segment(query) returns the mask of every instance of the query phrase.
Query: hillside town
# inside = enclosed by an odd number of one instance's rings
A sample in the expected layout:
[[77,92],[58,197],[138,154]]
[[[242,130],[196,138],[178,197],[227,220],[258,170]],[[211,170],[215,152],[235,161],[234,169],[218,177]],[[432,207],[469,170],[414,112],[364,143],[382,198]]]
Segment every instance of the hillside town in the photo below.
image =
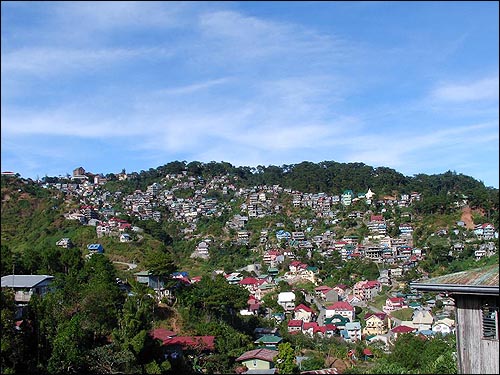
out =
[[[445,293],[436,293],[431,299],[409,287],[411,274],[427,256],[427,247],[415,247],[413,232],[419,224],[411,206],[423,198],[419,192],[389,196],[380,196],[370,189],[355,193],[347,187],[340,195],[294,191],[275,185],[238,188],[236,177],[219,176],[207,181],[185,174],[168,174],[160,181],[149,185],[145,191],[136,190],[130,194],[107,190],[105,176],[89,174],[81,167],[74,170],[69,182],[39,183],[45,189],[55,189],[75,203],[63,216],[67,219],[94,228],[97,239],[110,238],[119,243],[140,242],[145,233],[140,221],[177,222],[182,230],[181,235],[184,240],[195,240],[196,245],[189,257],[195,262],[208,261],[219,249],[223,241],[211,233],[199,231],[200,220],[225,217],[223,236],[236,246],[248,247],[254,256],[252,263],[237,269],[212,269],[209,275],[191,275],[191,270],[181,270],[170,275],[173,280],[184,285],[195,285],[204,277],[223,277],[227,284],[239,286],[248,293],[247,306],[239,311],[240,316],[256,316],[269,320],[270,326],[285,327],[288,335],[302,334],[312,339],[337,338],[347,344],[362,342],[388,352],[400,334],[410,333],[429,339],[436,335],[454,335],[456,330],[455,301]],[[497,254],[498,229],[488,222],[472,226],[464,221],[457,221],[452,228],[438,228],[432,236],[449,239],[449,257],[458,256],[468,242],[474,241],[476,261]],[[236,359],[246,374],[275,373],[277,347],[284,339],[278,328],[261,328],[255,331],[255,348],[244,353]],[[337,261],[337,268],[354,261],[369,261],[377,264],[378,276],[371,279],[360,279],[353,273],[350,285],[325,283],[325,274],[320,272],[316,262]],[[165,328],[155,328],[149,334],[162,342],[169,355],[185,355],[200,345],[206,353],[214,352],[214,336],[185,336]],[[33,294],[44,295],[51,291],[52,275],[12,275],[2,277],[2,287],[12,287],[15,292],[15,300],[21,307],[27,303]],[[148,286],[155,294],[156,304],[171,303],[176,299],[175,288],[158,275],[136,263],[133,258],[121,263],[128,265],[135,282]],[[277,217],[281,214],[289,217],[289,223],[270,221],[274,225],[254,230],[251,222]],[[87,244],[86,258],[90,259],[93,254],[107,254],[107,249],[99,241]],[[72,238],[63,237],[54,244],[65,249],[75,247]],[[354,351],[348,353],[351,363],[374,356],[366,348],[361,359]],[[454,204],[458,207],[467,207],[467,196],[458,196]],[[123,290],[131,294],[127,280],[117,280]],[[117,174],[118,180],[127,181],[127,173]],[[401,220],[398,225],[393,221],[396,209]],[[340,373],[333,365],[327,373]],[[405,317],[398,315],[397,311],[406,311]],[[192,190],[190,195],[178,193]],[[21,308],[18,318],[23,319]]]

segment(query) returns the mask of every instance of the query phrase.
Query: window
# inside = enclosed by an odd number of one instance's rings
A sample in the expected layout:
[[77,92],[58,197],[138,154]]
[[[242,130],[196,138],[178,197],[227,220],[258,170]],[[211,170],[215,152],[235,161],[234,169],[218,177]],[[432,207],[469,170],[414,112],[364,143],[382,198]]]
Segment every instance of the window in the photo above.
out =
[[496,306],[492,306],[488,304],[482,305],[482,323],[483,339],[498,340],[499,336],[499,327],[498,316],[499,308]]

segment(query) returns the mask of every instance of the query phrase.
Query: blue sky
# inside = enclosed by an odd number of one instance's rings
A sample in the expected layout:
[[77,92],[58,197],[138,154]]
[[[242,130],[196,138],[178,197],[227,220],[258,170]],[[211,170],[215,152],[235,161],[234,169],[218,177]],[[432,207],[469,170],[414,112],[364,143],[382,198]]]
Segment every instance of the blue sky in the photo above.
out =
[[147,170],[174,161],[225,161],[237,166],[280,165],[311,161],[361,162],[374,167],[387,166],[409,176],[419,173],[434,174],[451,170],[471,176],[498,189],[499,183],[499,2],[322,2],[1,2],[1,168],[32,178],[63,175],[80,166],[93,173],[111,173]]

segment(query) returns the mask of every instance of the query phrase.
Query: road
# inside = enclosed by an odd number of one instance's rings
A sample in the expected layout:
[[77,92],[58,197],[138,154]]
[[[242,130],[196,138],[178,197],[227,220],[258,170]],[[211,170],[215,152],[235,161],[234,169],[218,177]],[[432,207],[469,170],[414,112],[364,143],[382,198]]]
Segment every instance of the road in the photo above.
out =
[[308,294],[306,294],[305,298],[306,302],[315,304],[319,312],[319,314],[316,320],[317,322],[320,326],[324,325],[325,314],[325,310],[322,305],[318,300],[317,298]]
[[118,261],[113,261],[113,263],[122,264],[128,266],[128,270],[132,270],[136,268],[137,268],[137,264],[131,263],[122,262]]

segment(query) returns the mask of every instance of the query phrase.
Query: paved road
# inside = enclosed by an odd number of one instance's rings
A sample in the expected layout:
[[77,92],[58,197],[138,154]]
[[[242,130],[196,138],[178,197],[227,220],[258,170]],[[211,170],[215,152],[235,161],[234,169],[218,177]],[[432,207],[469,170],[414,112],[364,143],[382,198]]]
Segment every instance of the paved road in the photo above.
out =
[[325,314],[325,310],[319,300],[314,296],[312,296],[308,294],[306,294],[305,300],[309,303],[314,303],[316,306],[319,312],[319,314],[316,320],[320,326],[324,324]]

